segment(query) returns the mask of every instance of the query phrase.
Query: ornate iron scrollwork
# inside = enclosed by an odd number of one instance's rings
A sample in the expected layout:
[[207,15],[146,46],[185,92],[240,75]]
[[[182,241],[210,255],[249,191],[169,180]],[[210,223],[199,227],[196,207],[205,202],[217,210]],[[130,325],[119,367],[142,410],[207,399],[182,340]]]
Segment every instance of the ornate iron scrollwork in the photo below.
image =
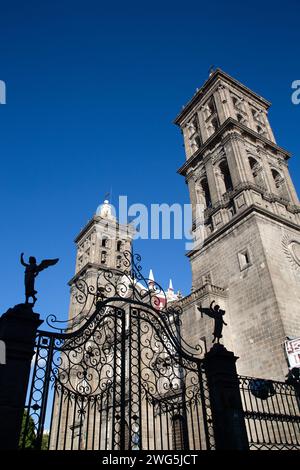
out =
[[[207,419],[209,398],[205,384],[205,373],[202,366],[200,346],[192,347],[185,342],[182,336],[182,310],[178,302],[167,303],[167,297],[160,285],[142,275],[139,255],[124,252],[122,270],[98,270],[96,285],[90,286],[81,278],[76,284],[75,300],[85,308],[89,305],[89,315],[69,323],[63,332],[39,331],[32,384],[28,407],[36,424],[38,436],[42,435],[45,419],[45,407],[48,402],[49,388],[51,383],[54,396],[53,400],[50,439],[50,448],[102,448],[120,449],[158,446],[172,448],[177,445],[190,445],[182,438],[172,436],[173,428],[186,434],[195,432],[190,426],[202,427],[206,448],[213,445]],[[149,430],[149,425],[160,434],[158,443]],[[193,436],[194,448],[200,447],[199,437]],[[52,317],[47,324],[57,324]]]

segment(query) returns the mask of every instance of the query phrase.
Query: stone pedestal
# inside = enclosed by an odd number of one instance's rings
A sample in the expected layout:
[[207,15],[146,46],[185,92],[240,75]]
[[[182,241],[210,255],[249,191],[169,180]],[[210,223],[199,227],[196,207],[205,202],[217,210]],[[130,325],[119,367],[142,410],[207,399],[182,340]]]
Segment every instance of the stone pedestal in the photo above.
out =
[[0,317],[0,340],[5,343],[6,355],[6,365],[0,365],[0,449],[17,449],[19,440],[29,378],[32,357],[34,353],[35,338],[37,329],[42,323],[38,314],[33,312],[31,304],[19,304],[9,310]]
[[219,344],[215,344],[210,351],[206,353],[204,361],[209,390],[216,447],[217,450],[249,450],[248,440],[243,412],[239,387],[239,383],[235,364],[237,359],[232,352],[226,350],[224,346]]

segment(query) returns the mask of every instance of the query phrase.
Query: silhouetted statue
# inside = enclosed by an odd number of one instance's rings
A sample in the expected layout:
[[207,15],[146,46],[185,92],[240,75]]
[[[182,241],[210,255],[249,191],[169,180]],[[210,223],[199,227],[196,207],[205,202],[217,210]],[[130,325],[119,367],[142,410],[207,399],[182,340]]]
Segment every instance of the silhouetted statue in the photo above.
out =
[[225,315],[225,311],[220,309],[219,305],[212,306],[215,302],[216,301],[212,301],[210,305],[210,308],[203,308],[201,307],[203,306],[197,307],[201,314],[205,313],[205,314],[214,319],[215,323],[214,322],[213,342],[212,340],[213,344],[217,338],[217,342],[218,344],[221,337],[222,339],[222,333],[223,325],[227,326],[227,322],[226,324],[223,319],[223,315]]
[[26,267],[25,272],[25,290],[26,304],[28,304],[30,296],[33,300],[34,305],[37,299],[35,295],[37,292],[35,289],[35,278],[39,273],[41,271],[57,263],[59,259],[58,258],[54,259],[44,260],[37,266],[36,258],[32,256],[29,257],[29,264],[24,262],[24,253],[22,253],[20,259],[22,265]]

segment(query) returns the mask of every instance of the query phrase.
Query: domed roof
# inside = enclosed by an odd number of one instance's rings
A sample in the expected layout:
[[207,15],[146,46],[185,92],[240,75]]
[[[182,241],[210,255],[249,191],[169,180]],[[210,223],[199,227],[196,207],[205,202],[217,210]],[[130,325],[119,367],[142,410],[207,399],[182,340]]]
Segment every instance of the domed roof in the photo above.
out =
[[109,219],[114,220],[116,219],[115,215],[115,211],[114,207],[110,204],[108,200],[104,200],[103,204],[99,205],[96,211],[96,215],[101,217]]

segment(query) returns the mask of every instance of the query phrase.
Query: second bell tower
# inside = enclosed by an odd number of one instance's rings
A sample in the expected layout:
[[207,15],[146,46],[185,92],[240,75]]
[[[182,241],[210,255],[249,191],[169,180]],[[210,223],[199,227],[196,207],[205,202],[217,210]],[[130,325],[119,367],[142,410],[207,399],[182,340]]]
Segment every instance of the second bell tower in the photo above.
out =
[[78,303],[78,290],[76,285],[82,278],[87,285],[96,289],[97,278],[99,270],[112,272],[115,270],[120,271],[124,265],[122,261],[125,251],[131,252],[132,248],[132,241],[134,233],[132,226],[120,224],[115,216],[113,207],[107,199],[98,208],[94,216],[80,232],[75,241],[77,248],[75,274],[69,283],[71,291],[71,298],[69,316],[70,320],[74,319],[80,311],[83,316],[90,310],[89,302],[82,311],[83,299]]
[[[287,372],[287,364],[284,354],[284,342],[286,338],[300,336],[299,306],[300,299],[300,211],[298,199],[288,169],[289,153],[277,145],[268,118],[268,111],[270,103],[219,69],[214,72],[183,109],[174,122],[182,129],[185,145],[186,161],[179,171],[185,178],[189,188],[193,212],[193,230],[196,235],[202,222],[202,240],[188,254],[191,262],[194,296],[208,284],[221,289],[228,315],[230,345],[239,358],[240,373],[261,376],[267,375],[282,380]],[[203,217],[199,220],[196,209],[197,205],[203,208]],[[199,319],[199,333],[201,337],[201,323]]]

